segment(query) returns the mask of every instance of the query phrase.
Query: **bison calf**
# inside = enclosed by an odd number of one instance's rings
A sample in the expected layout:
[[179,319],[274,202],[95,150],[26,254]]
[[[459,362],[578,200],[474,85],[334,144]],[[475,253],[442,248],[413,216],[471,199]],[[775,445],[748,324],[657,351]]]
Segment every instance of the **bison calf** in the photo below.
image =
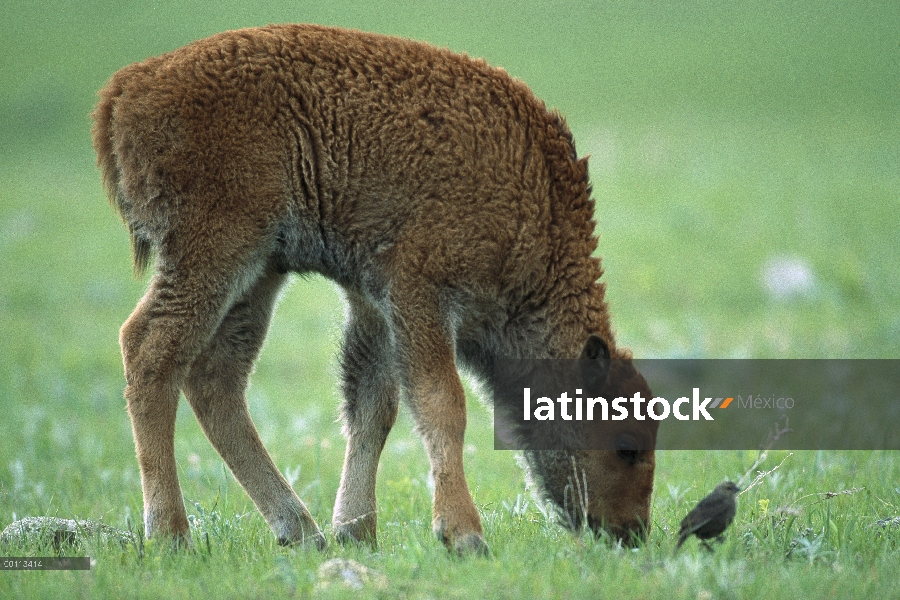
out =
[[[130,232],[137,273],[156,255],[156,272],[147,292],[121,330],[127,401],[141,472],[147,533],[187,540],[189,529],[178,480],[173,444],[176,407],[182,389],[204,431],[282,543],[326,543],[322,532],[268,455],[248,414],[244,392],[269,324],[276,297],[289,272],[321,274],[342,286],[349,307],[341,358],[346,457],[332,520],[338,540],[376,540],[375,469],[403,396],[428,453],[434,480],[433,528],[438,538],[455,551],[486,551],[481,524],[463,472],[465,400],[458,364],[489,385],[495,357],[592,358],[602,373],[613,357],[623,359],[623,396],[649,389],[613,339],[600,278],[586,158],[578,160],[568,126],[517,80],[481,61],[413,41],[319,26],[287,25],[227,32],[119,70],[102,91],[94,114],[93,141],[107,190]],[[572,523],[603,527],[626,539],[648,524],[654,465],[655,421],[634,432],[640,440],[606,450],[526,452],[531,478]]]

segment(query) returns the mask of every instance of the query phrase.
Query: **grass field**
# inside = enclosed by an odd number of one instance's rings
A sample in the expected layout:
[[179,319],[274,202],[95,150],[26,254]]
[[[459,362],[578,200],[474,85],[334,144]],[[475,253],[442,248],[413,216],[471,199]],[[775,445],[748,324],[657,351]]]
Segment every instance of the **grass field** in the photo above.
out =
[[[272,22],[309,21],[409,36],[485,58],[523,80],[569,119],[581,153],[589,154],[610,302],[619,338],[640,357],[900,358],[900,37],[900,6],[891,1],[854,6],[839,2],[649,4],[644,2],[432,3],[270,2],[256,9],[234,2],[50,2],[0,4],[0,429],[0,528],[20,517],[38,515],[96,519],[123,529],[141,522],[140,480],[122,393],[124,384],[116,334],[147,284],[131,278],[127,235],[103,196],[88,134],[95,92],[116,68],[221,30]],[[0,597],[280,597],[347,594],[340,587],[318,587],[317,568],[330,557],[350,557],[387,576],[387,588],[365,587],[359,597],[592,598],[606,595],[667,598],[772,597],[897,597],[900,526],[876,526],[880,519],[900,516],[900,454],[893,452],[772,452],[759,470],[781,466],[743,496],[726,542],[710,555],[691,542],[672,556],[679,519],[720,480],[748,473],[757,452],[660,452],[651,531],[647,544],[632,551],[562,531],[531,501],[513,453],[493,451],[490,412],[471,398],[466,467],[493,558],[456,560],[431,536],[427,459],[404,411],[387,444],[378,482],[380,549],[329,547],[323,554],[277,547],[263,520],[205,439],[186,405],[179,412],[176,446],[183,489],[194,525],[195,552],[174,553],[151,542],[142,550],[95,545],[82,549],[96,561],[89,572],[0,572]],[[251,412],[274,459],[322,525],[329,523],[343,456],[334,371],[343,309],[332,283],[313,279],[294,282],[284,296],[248,395]]]

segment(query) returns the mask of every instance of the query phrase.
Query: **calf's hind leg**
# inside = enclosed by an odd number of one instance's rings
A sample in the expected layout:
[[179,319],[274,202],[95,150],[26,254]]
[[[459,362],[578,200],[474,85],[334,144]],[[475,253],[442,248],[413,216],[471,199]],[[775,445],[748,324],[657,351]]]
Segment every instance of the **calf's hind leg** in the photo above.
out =
[[206,435],[260,511],[281,544],[313,544],[320,549],[325,548],[325,539],[309,512],[277,468],[263,445],[247,409],[245,394],[249,375],[263,343],[269,325],[277,294],[285,276],[274,272],[268,272],[232,307],[219,326],[209,344],[191,366],[184,390],[186,396]]
[[398,391],[391,351],[392,341],[385,317],[375,307],[348,291],[349,317],[345,330],[342,361],[342,384],[345,401],[342,409],[347,446],[340,485],[334,509],[333,525],[338,541],[364,541],[375,544],[377,520],[375,488],[378,463],[387,437],[396,419],[398,408]]
[[212,286],[202,277],[192,277],[190,269],[178,273],[168,270],[155,276],[148,291],[121,329],[120,336],[126,380],[125,396],[133,431],[141,475],[144,504],[145,533],[149,536],[162,535],[189,543],[189,528],[178,479],[174,450],[174,431],[179,392],[190,364],[210,338],[227,306],[229,288]]

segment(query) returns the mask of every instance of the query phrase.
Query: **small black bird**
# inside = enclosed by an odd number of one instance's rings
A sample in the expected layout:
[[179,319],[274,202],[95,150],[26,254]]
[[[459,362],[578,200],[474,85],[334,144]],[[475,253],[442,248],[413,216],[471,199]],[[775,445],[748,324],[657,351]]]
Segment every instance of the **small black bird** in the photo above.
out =
[[731,523],[736,513],[736,496],[740,489],[734,482],[727,481],[720,484],[707,496],[700,501],[694,509],[690,511],[681,523],[678,542],[676,548],[676,553],[688,537],[693,534],[699,538],[707,549],[712,550],[706,541],[714,537],[721,542],[721,535]]

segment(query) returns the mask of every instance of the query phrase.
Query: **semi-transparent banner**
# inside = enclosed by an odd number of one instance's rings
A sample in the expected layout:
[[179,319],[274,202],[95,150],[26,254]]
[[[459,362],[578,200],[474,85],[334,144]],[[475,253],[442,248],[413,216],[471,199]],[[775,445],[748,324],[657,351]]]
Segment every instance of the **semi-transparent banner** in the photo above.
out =
[[900,449],[900,360],[786,359],[649,359],[629,361],[607,360],[524,360],[502,359],[495,362],[493,389],[495,409],[495,449],[608,449],[646,447],[661,449],[819,449],[842,450]]

